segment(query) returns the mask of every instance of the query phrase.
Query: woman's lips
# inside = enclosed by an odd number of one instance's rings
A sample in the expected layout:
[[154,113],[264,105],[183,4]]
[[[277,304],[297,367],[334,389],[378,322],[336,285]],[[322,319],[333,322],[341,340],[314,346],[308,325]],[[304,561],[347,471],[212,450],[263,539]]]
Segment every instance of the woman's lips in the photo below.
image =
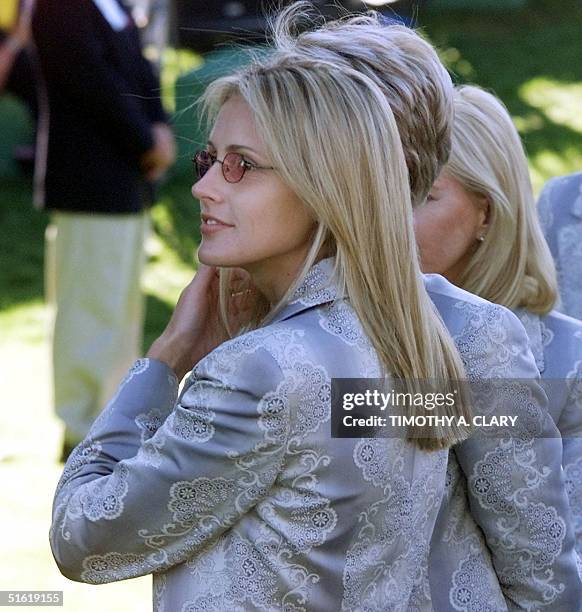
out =
[[203,217],[201,228],[201,233],[205,235],[210,235],[218,232],[225,229],[231,228],[234,226],[223,223],[216,219],[209,217],[205,218]]

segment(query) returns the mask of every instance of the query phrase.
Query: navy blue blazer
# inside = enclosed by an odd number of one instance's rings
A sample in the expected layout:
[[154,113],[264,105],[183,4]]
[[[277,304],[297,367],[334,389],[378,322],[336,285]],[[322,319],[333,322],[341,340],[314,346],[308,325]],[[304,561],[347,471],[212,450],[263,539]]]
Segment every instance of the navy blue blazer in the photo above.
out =
[[127,26],[116,31],[91,0],[76,0],[70,3],[59,0],[37,0],[33,24],[33,33],[41,68],[48,105],[48,145],[44,186],[44,207],[64,211],[114,213],[139,212],[151,197],[151,190],[143,178],[140,167],[140,158],[153,144],[151,129],[152,123],[166,120],[161,104],[159,83],[150,64],[142,55],[138,31],[127,10],[121,7],[127,16]]

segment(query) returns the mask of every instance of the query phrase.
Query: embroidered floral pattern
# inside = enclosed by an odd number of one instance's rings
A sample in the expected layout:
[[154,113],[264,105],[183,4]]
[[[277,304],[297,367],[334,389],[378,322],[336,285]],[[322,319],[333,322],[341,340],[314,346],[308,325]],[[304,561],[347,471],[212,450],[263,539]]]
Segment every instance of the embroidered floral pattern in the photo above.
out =
[[[474,522],[478,521],[486,535],[501,586],[508,599],[531,611],[562,605],[565,576],[554,570],[567,534],[564,529],[566,510],[559,491],[554,487],[556,471],[559,467],[557,444],[539,442],[542,435],[553,434],[555,427],[544,410],[535,383],[517,379],[532,379],[538,374],[524,359],[525,341],[506,310],[497,306],[476,301],[470,305],[460,301],[456,306],[460,317],[455,318],[445,309],[447,323],[456,325],[454,339],[459,349],[469,378],[473,381],[485,381],[492,394],[478,398],[477,410],[487,415],[500,407],[499,414],[517,415],[519,427],[506,432],[494,431],[489,435],[481,430],[454,450],[461,459],[466,474],[459,473],[456,465],[448,471],[450,481],[435,529],[436,543],[434,549],[444,562],[439,565],[438,557],[430,564],[440,581],[446,576],[449,586],[449,605],[455,610],[504,610],[488,551]],[[554,340],[554,331],[536,316],[527,314],[524,325],[534,339],[535,364],[546,369],[551,362],[543,353]],[[470,516],[467,494],[472,497]],[[437,304],[447,304],[443,297]],[[503,380],[510,375],[515,380]]]
[[[508,329],[512,329],[512,325],[508,325],[506,312],[503,308],[489,303],[481,304],[473,304],[465,302],[457,302],[454,307],[461,312],[465,322],[465,327],[454,339],[464,364],[469,379],[476,380],[498,377],[502,378],[507,375],[508,369],[512,367],[516,357],[520,355],[521,347],[511,343],[508,334]],[[495,361],[490,357],[495,354]]]
[[565,482],[566,490],[568,494],[571,509],[574,522],[574,528],[577,536],[576,543],[576,549],[578,554],[582,559],[582,466],[582,456],[575,461],[570,463],[564,467]]
[[298,302],[305,306],[309,306],[321,304],[333,301],[337,295],[336,288],[332,285],[330,276],[333,270],[333,259],[329,258],[321,261],[317,265],[312,267],[306,275],[303,281],[291,297],[290,304]]
[[194,407],[189,407],[187,412],[179,407],[175,410],[169,418],[171,429],[176,436],[182,439],[199,443],[203,443],[209,441],[215,433],[215,429],[212,423],[215,417],[214,411],[204,406],[198,406]]
[[501,441],[498,447],[487,453],[484,458],[476,463],[472,475],[469,480],[470,486],[482,507],[503,514],[514,516],[520,499],[528,490],[539,487],[549,475],[549,468],[543,468],[540,472],[535,463],[535,455],[529,447],[526,452],[517,451],[513,442]]
[[221,478],[212,479],[204,478],[199,478],[190,482],[184,481],[176,482],[170,489],[170,501],[167,508],[172,512],[172,519],[187,526],[198,519],[198,515],[206,513],[215,507],[223,503],[228,497],[230,491],[235,484],[234,481]]
[[564,520],[558,516],[555,508],[549,507],[542,503],[529,503],[525,513],[525,532],[527,536],[527,553],[532,553],[532,562],[536,570],[542,570],[552,563],[561,550],[561,546],[566,532],[566,525]]
[[496,576],[492,573],[490,565],[485,562],[485,558],[480,551],[484,545],[481,541],[477,546],[478,554],[470,554],[460,563],[459,568],[453,573],[450,601],[453,608],[460,612],[497,612],[507,609],[505,602],[497,596],[492,598],[492,594],[499,594],[499,589],[496,583]]
[[141,437],[140,439],[142,443],[151,438],[163,423],[166,417],[166,414],[159,410],[155,409],[147,413],[139,414],[135,419],[136,424],[141,431]]
[[582,253],[582,223],[578,223],[561,227],[557,232],[557,243],[559,264],[558,269],[558,278],[563,309],[569,315],[582,320],[582,300],[580,296],[580,287],[582,287]]
[[[377,365],[366,359],[348,303],[340,297],[332,308],[313,308],[334,294],[323,265],[316,268],[295,302],[264,327],[228,341],[204,358],[189,376],[177,407],[171,412],[170,397],[175,389],[155,365],[133,376],[131,403],[119,394],[86,456],[90,458],[66,478],[56,500],[51,538],[56,556],[65,561],[71,576],[97,584],[153,572],[155,611],[204,610],[242,612],[252,609],[291,612],[341,608],[345,611],[430,609],[427,583],[429,543],[444,489],[447,451],[425,453],[401,439],[329,440],[330,380],[350,359],[360,372],[377,372]],[[523,584],[536,580],[551,601],[560,578],[545,573],[543,550],[554,556],[560,537],[560,513],[547,504],[543,507],[532,506],[525,525],[514,526],[512,513],[487,512],[507,530],[492,534],[505,542],[526,532],[536,540],[532,550],[518,552],[528,558]],[[478,318],[495,339],[491,342],[476,338],[484,352],[505,351],[506,364],[512,364],[514,342],[508,322],[493,312],[489,321],[482,311],[470,311],[468,332],[480,336]],[[543,471],[523,446],[520,469],[531,480],[532,490],[544,489]],[[516,555],[502,555],[509,571],[503,575],[508,584],[516,584],[512,571],[519,571]],[[136,455],[120,463],[116,454],[122,436],[126,447],[136,449]],[[166,385],[160,406],[150,404],[152,393]],[[490,479],[489,490],[507,490],[484,470]],[[466,311],[458,308],[453,313],[455,321],[466,320]],[[487,371],[486,359],[474,371]],[[533,495],[526,503],[541,504]]]
[[573,364],[571,371],[566,376],[568,388],[569,403],[573,405],[578,409],[582,411],[582,361],[578,361]]
[[[354,449],[354,461],[357,467],[361,469],[364,479],[371,482],[375,487],[384,487],[392,476],[389,463],[392,459],[386,451],[386,446],[381,439],[372,438],[359,440]],[[397,445],[402,451],[405,443],[403,440],[396,440],[392,443]]]
[[[124,510],[123,501],[128,491],[128,470],[126,465],[118,464],[117,470],[118,474],[117,479],[99,479],[88,484],[87,488],[79,498],[79,503],[82,509],[83,514],[91,521],[96,521],[101,519],[112,520],[120,516]],[[71,503],[74,508],[75,502],[75,494]]]
[[279,392],[268,392],[261,400],[257,409],[261,415],[259,421],[259,425],[265,433],[267,438],[282,444],[288,433],[287,421],[289,408],[287,398],[285,395]]
[[73,474],[79,471],[82,467],[91,463],[98,457],[102,449],[101,443],[88,438],[73,450],[67,461],[65,468],[57,486],[56,493],[58,493],[67,483]]
[[275,598],[277,587],[277,577],[261,549],[236,533],[228,540],[222,538],[213,549],[205,554],[202,563],[193,568],[193,575],[197,580],[202,578],[197,589],[197,597],[184,605],[183,610],[191,612],[205,610],[213,611],[224,610],[239,610],[243,612],[251,608],[256,609],[273,610],[278,608]]
[[348,345],[356,347],[360,351],[361,359],[361,370],[353,372],[353,377],[369,378],[382,376],[382,368],[374,349],[362,328],[349,303],[343,299],[322,307],[319,312],[319,322],[321,327],[330,334],[339,338]]
[[292,425],[292,435],[301,438],[318,430],[322,424],[328,421],[331,415],[331,389],[330,378],[323,367],[308,363],[297,362],[289,372],[284,384],[287,394],[293,394],[297,399],[297,405],[298,411]]
[[[410,464],[411,457],[403,463],[403,451],[411,446],[400,440],[401,445],[394,447],[392,442],[382,439],[369,446],[364,439],[354,451],[354,461],[363,472],[365,480],[372,480],[376,486],[385,483],[382,497],[360,513],[358,522],[360,527],[348,550],[343,578],[344,592],[341,611],[360,610],[364,611],[407,610],[412,597],[427,607],[428,602],[424,600],[428,558],[428,542],[432,528],[432,519],[441,502],[448,452],[437,452],[424,456],[417,450]],[[382,446],[387,460],[385,468],[390,475],[379,476],[374,472],[370,474],[369,468],[379,460]],[[414,467],[415,479],[406,478],[405,473]]]
[[92,555],[83,560],[83,570],[81,574],[82,580],[91,584],[103,584],[109,582],[147,573],[147,563],[144,555],[126,554],[113,552],[103,555]]

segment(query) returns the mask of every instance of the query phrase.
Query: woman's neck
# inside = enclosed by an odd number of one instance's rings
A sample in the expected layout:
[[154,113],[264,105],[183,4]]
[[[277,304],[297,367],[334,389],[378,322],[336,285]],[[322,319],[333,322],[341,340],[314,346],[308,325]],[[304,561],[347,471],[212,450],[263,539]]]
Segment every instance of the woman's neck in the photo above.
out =
[[[271,307],[276,306],[285,295],[291,286],[298,277],[304,265],[309,249],[306,247],[305,251],[291,256],[287,254],[283,257],[277,257],[265,260],[255,266],[252,265],[244,267],[251,276],[253,283],[257,289],[268,301]],[[323,259],[326,255],[321,252],[314,259],[314,264]]]

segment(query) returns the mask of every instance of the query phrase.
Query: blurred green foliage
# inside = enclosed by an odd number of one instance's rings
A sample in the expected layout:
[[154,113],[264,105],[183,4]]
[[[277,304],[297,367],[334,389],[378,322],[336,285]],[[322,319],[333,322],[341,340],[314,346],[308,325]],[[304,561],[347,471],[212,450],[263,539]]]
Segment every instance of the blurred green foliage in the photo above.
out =
[[546,180],[552,176],[580,170],[582,166],[582,124],[580,110],[582,106],[582,45],[580,41],[580,24],[582,20],[582,3],[575,0],[529,0],[525,9],[503,13],[486,13],[470,10],[447,13],[430,12],[421,25],[429,37],[442,51],[443,58],[459,83],[469,82],[475,83],[496,93],[508,107],[522,136],[528,154],[534,187],[538,191]]

